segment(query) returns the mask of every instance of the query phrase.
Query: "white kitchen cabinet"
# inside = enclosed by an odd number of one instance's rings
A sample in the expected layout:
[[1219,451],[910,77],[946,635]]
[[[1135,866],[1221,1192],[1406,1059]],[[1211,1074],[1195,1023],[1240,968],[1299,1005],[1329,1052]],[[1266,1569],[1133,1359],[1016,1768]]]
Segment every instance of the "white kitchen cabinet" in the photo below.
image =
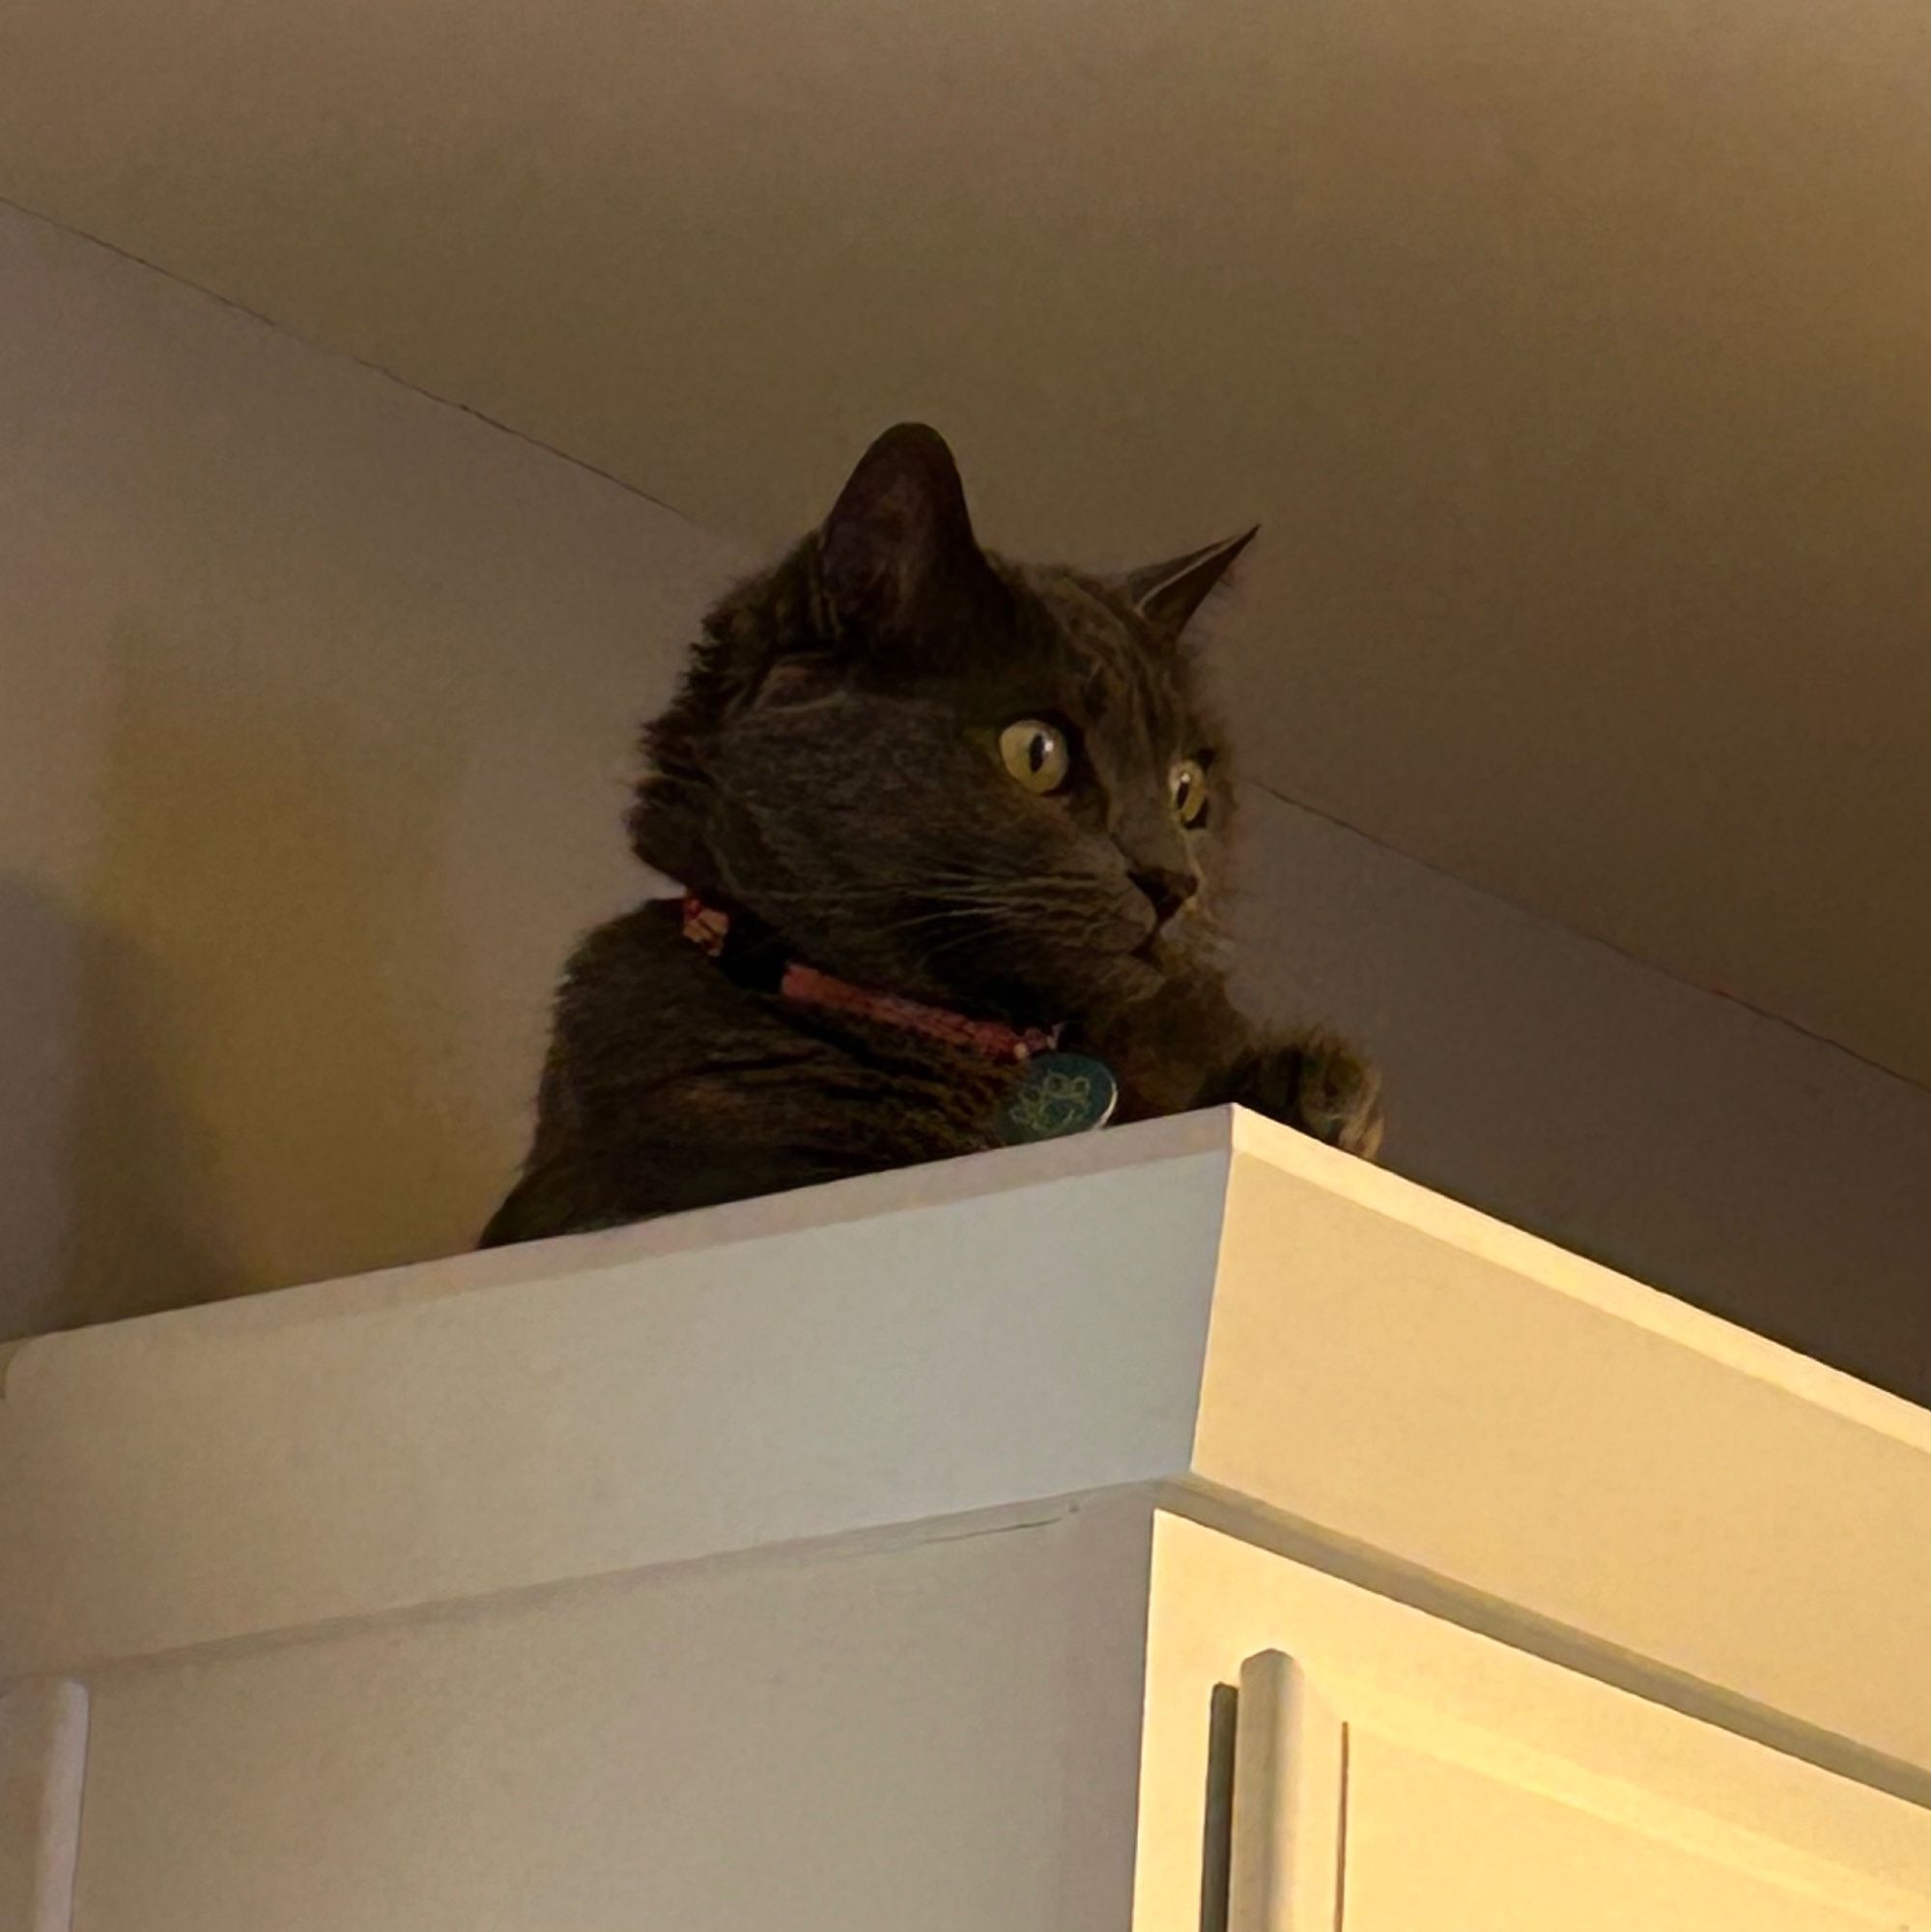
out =
[[[1185,1520],[1163,1516],[1155,1525],[1136,1929],[1198,1924],[1201,1894],[1227,1895],[1229,1932],[1537,1932],[1555,1925],[1585,1932],[1851,1931],[1851,1927],[1931,1927],[1931,1815],[1907,1801]],[[1210,1710],[1223,1686],[1238,1687],[1216,1776]],[[1218,1830],[1206,1826],[1200,1793],[1232,1785]]]
[[27,1932],[1516,1932],[1528,1929],[1931,1927],[1931,1416],[1465,1209],[1244,1115],[1213,1114],[24,1344],[0,1368],[0,1927]]

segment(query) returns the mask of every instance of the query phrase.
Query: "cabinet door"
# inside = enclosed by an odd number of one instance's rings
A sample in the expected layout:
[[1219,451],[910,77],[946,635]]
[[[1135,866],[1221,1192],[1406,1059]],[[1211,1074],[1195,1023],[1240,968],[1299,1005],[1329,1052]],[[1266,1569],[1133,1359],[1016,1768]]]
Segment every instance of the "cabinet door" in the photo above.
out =
[[1167,1517],[1156,1527],[1135,1932],[1931,1932],[1931,1813],[1899,1797],[1208,1530]]
[[[80,1854],[71,1932],[1065,1932],[1068,1764],[1099,1803],[1084,1839],[1105,1903],[1073,1923],[1122,1919],[1134,1740],[1132,1701],[1096,1736],[1077,1639],[1138,1654],[1109,1629],[1144,1609],[1145,1524],[1130,1567],[1085,1536],[1085,1517],[952,1538],[694,1564],[112,1667],[93,1687]],[[69,1932],[69,1918],[12,1916],[0,1804],[0,1932]]]

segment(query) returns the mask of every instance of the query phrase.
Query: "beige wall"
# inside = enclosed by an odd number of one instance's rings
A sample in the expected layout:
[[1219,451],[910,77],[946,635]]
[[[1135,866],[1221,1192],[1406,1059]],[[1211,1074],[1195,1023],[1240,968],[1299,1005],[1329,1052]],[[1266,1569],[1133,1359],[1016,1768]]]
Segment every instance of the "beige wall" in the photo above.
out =
[[[550,982],[573,933],[639,891],[617,827],[635,721],[662,696],[707,594],[744,560],[733,545],[582,469],[44,224],[0,213],[0,1335],[349,1271],[464,1245],[518,1157]],[[1251,801],[1247,971],[1266,1004],[1324,1012],[1360,1029],[1390,1067],[1394,1163],[1432,1182],[1888,1382],[1931,1391],[1931,1097],[1843,1054],[1537,921],[1261,794]]]
[[690,619],[732,565],[729,546],[617,487],[342,359],[326,357],[150,270],[16,215],[0,217],[0,1333],[363,1268],[466,1243],[517,1158],[548,984],[572,932],[635,889],[616,823],[636,716],[661,694]]

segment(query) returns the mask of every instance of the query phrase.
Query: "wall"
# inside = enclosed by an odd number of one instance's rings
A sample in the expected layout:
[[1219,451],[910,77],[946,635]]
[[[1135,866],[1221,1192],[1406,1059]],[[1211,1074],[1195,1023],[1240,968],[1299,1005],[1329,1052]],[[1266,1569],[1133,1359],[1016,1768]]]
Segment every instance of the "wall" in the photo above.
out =
[[[635,721],[661,698],[706,596],[746,560],[734,545],[581,468],[46,225],[0,212],[0,293],[11,351],[0,367],[0,1335],[353,1271],[465,1245],[518,1159],[553,972],[574,934],[639,890],[616,830]],[[1895,1387],[1931,1391],[1931,1097],[1833,1049],[1532,919],[1278,800],[1249,800],[1246,970],[1263,1004],[1345,1022],[1381,1054],[1393,1095],[1392,1165]]]
[[1372,1043],[1388,1073],[1392,1124],[1386,1160],[1411,1177],[1877,1382],[1931,1405],[1931,1094],[1824,1042],[1477,892],[1319,817],[1263,795],[1245,802],[1251,873],[1242,951],[1255,1007],[1328,1018]]
[[468,1243],[515,1167],[554,970],[573,933],[637,890],[617,828],[636,718],[663,696],[693,615],[737,562],[730,546],[611,483],[85,242],[14,214],[0,217],[0,1334],[374,1266]]

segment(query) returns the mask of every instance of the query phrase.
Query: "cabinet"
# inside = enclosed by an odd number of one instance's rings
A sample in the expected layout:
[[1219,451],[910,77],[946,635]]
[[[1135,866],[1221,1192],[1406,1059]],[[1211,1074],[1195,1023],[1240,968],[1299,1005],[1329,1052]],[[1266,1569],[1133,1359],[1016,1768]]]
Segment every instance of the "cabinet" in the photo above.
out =
[[1313,1932],[1931,1927],[1931,1416],[1269,1123],[1221,1112],[29,1343],[0,1363],[0,1926],[24,1932]]
[[1555,1925],[1580,1932],[1851,1932],[1851,1928],[1931,1926],[1931,1815],[1912,1804],[1712,1724],[1178,1519],[1155,1522],[1135,1928],[1187,1926],[1218,1920],[1235,1932],[1543,1932]]

